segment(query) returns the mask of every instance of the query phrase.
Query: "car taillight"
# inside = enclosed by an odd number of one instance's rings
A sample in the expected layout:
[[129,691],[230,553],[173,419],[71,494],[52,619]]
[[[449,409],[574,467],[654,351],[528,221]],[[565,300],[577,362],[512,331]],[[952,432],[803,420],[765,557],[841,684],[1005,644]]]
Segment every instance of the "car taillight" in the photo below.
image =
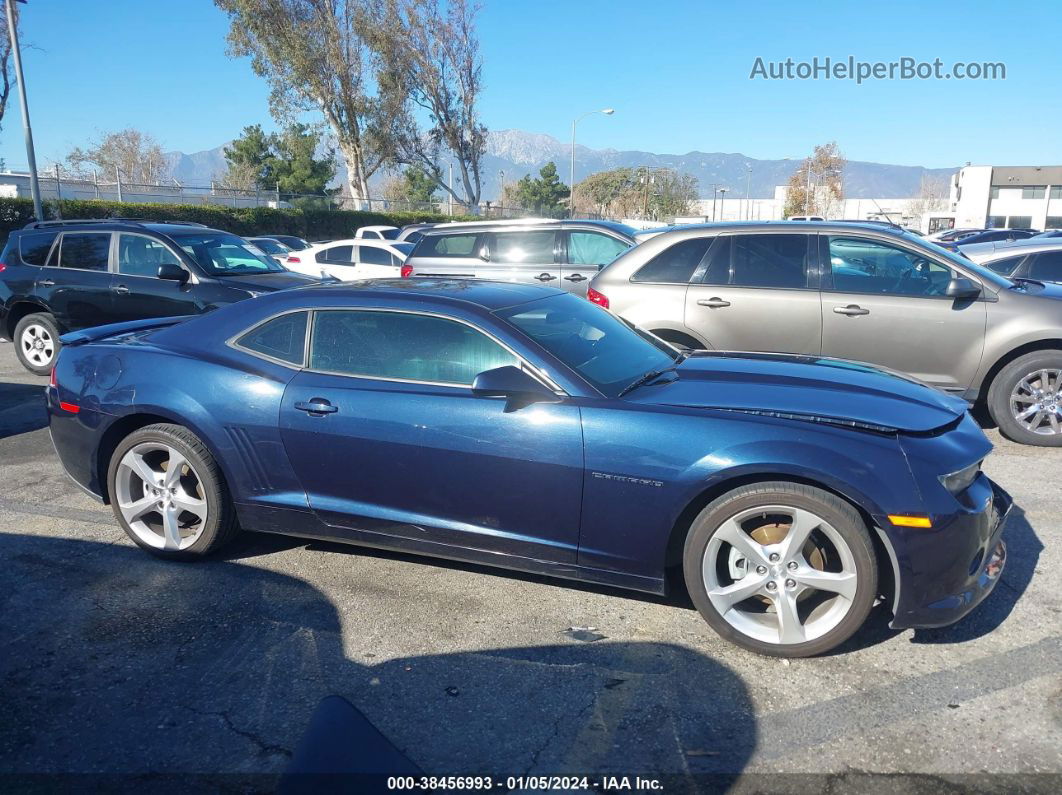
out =
[[301,263],[300,258],[295,256],[288,256],[286,260],[287,263],[293,263],[297,264]]
[[413,270],[413,266],[407,264],[403,264],[400,270],[400,274],[401,278],[406,279],[412,278]]
[[592,288],[588,288],[587,295],[588,300],[604,308],[609,309],[609,299],[603,294]]
[[6,264],[0,262],[0,272],[3,272],[6,268]]

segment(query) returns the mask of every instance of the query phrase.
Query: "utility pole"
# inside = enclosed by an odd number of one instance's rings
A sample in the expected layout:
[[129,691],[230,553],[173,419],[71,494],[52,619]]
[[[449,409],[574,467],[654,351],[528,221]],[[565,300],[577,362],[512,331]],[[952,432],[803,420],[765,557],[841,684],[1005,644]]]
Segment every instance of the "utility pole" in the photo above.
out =
[[713,223],[716,219],[716,212],[717,206],[716,202],[717,198],[717,187],[718,183],[712,183],[713,191],[712,219]]
[[746,220],[751,220],[750,193],[750,187],[752,167],[750,164],[746,164],[747,172],[747,176],[745,200],[745,214]]
[[122,186],[120,170],[116,164],[115,169],[117,188],[117,198],[118,202],[123,202],[123,197]]
[[16,22],[12,0],[5,0],[9,35],[14,63],[16,80],[18,84],[26,147],[30,181],[31,194],[34,206],[35,215],[38,221],[44,220],[31,126],[29,114],[25,82],[18,39]]
[[807,184],[806,193],[805,212],[805,216],[810,215],[811,180],[811,163],[809,159],[807,166]]
[[448,184],[449,188],[448,201],[448,214],[451,218],[453,215],[453,164],[451,160],[449,164],[449,171]]
[[725,215],[725,194],[729,189],[726,187],[719,188],[719,193],[722,195],[720,207],[720,220],[723,220],[722,216]]

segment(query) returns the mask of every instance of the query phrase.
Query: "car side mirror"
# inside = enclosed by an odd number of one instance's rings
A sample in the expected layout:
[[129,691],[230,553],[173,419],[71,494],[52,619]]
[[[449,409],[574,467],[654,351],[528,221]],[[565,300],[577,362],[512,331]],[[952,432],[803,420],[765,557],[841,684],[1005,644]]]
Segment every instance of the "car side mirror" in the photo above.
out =
[[170,263],[160,265],[157,274],[159,279],[175,281],[183,285],[188,282],[190,275],[185,269],[178,265]]
[[559,402],[560,398],[555,393],[522,369],[508,365],[481,372],[475,378],[471,386],[473,394],[479,397],[504,397],[508,399],[506,411],[511,411],[537,402]]
[[960,300],[970,300],[975,299],[981,296],[981,287],[970,279],[963,277],[951,278],[944,293],[948,297]]

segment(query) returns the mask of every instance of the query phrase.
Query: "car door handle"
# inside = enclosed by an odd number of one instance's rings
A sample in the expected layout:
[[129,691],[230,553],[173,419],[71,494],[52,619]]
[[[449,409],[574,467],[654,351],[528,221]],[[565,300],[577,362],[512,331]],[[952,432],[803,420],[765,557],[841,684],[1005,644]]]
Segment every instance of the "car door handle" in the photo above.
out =
[[318,415],[333,413],[337,412],[338,408],[325,399],[319,398],[314,398],[306,402],[300,401],[295,403],[294,407],[299,410]]
[[566,280],[574,282],[580,282],[588,279],[580,274],[573,274],[568,276],[564,277]]
[[119,285],[112,288],[113,292],[122,295],[127,295],[130,291],[128,287],[124,285]]
[[556,279],[557,277],[551,274],[545,272],[533,278],[537,280],[545,282]]
[[853,304],[846,306],[835,306],[833,309],[834,313],[850,316],[868,315],[871,311],[869,310]]
[[696,301],[697,305],[713,308],[721,308],[730,306],[731,302],[716,297],[706,299],[700,299]]
[[54,286],[55,282],[50,279],[45,279],[38,282],[39,286],[49,287]]

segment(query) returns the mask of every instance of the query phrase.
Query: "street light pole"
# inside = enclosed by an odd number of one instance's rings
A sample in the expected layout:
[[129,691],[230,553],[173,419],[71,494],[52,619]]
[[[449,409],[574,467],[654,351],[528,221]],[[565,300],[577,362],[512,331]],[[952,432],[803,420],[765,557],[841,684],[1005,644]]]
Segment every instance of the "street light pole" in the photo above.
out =
[[572,131],[569,190],[570,188],[569,203],[569,216],[571,217],[574,212],[574,201],[576,142],[576,127],[578,122],[587,117],[599,113],[605,115],[611,115],[615,112],[613,108],[606,108],[606,109],[591,111],[583,114],[572,121]]
[[723,220],[723,216],[725,215],[725,193],[730,189],[726,187],[722,187],[718,189],[721,196],[720,203],[720,220]]
[[746,164],[747,172],[747,176],[745,200],[745,214],[746,220],[751,220],[750,197],[750,187],[752,167],[750,164]]
[[30,176],[30,185],[35,215],[38,221],[44,221],[35,156],[25,83],[12,0],[5,0],[9,36],[11,44],[11,51],[13,55],[16,78],[18,85]]

